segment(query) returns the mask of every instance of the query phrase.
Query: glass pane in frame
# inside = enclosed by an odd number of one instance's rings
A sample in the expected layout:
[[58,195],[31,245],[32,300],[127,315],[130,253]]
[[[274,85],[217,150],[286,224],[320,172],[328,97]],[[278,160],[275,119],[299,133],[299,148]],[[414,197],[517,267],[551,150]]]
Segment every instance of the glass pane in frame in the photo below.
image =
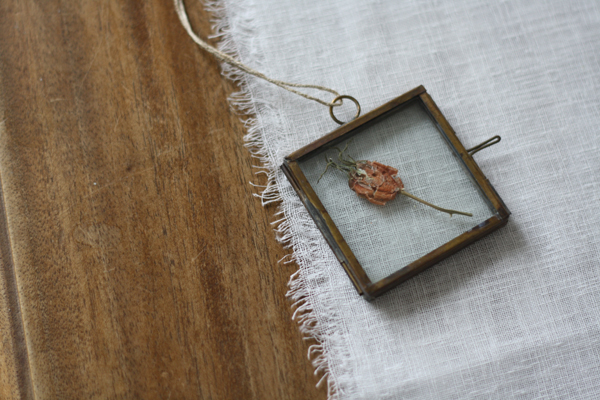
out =
[[[497,136],[468,151],[462,145],[452,129],[423,86],[419,86],[337,129],[291,154],[285,158],[282,169],[358,291],[367,300],[373,299],[479,239],[507,224],[510,212],[474,161],[472,154],[501,140]],[[385,261],[372,256],[381,248],[390,246],[395,258],[389,256],[387,261],[403,261],[397,253],[400,249],[390,237],[389,229],[381,229],[388,222],[396,227],[395,217],[401,216],[398,210],[376,215],[383,218],[377,228],[386,235],[377,237],[368,232],[373,220],[355,212],[366,203],[355,203],[366,200],[351,196],[339,199],[337,193],[347,191],[347,177],[342,173],[342,181],[329,181],[327,194],[318,188],[318,157],[325,160],[323,152],[330,151],[335,157],[338,153],[332,146],[341,147],[349,144],[346,154],[356,159],[357,155],[348,153],[354,151],[371,160],[391,164],[396,160],[399,164],[391,166],[399,169],[401,174],[410,169],[418,176],[412,181],[431,183],[443,188],[450,183],[450,187],[442,197],[447,198],[463,192],[479,211],[474,212],[476,222],[485,217],[485,204],[491,217],[466,230],[423,256],[403,266],[386,276],[387,272],[394,269],[390,263],[383,267],[370,263],[369,276],[353,250],[357,249],[363,264],[370,255],[372,261]],[[421,218],[421,235],[430,246],[437,227],[435,221],[422,225],[427,219]],[[315,189],[323,196],[335,215],[336,223],[332,218]],[[357,248],[369,240],[380,240],[370,245],[371,252]],[[428,192],[429,186],[419,192],[410,189],[406,176],[401,175],[406,184],[405,190],[417,193]],[[344,231],[352,242],[352,249],[336,224],[345,225]],[[445,228],[447,233],[460,232],[460,225],[454,222],[453,228]],[[404,251],[414,251],[416,245],[406,241]],[[471,189],[480,196],[481,203],[477,203]],[[437,191],[427,200],[431,201],[441,195]],[[450,178],[458,178],[436,182],[435,177]],[[410,229],[411,225],[404,221],[403,229]],[[420,152],[415,143],[426,146]],[[399,144],[398,134],[406,135]],[[448,152],[444,152],[441,144],[445,144]],[[344,211],[352,219],[344,219]],[[448,161],[447,157],[454,157],[454,162]],[[465,184],[470,179],[472,188]],[[415,237],[402,231],[405,236]],[[465,175],[460,175],[460,167]],[[363,136],[362,142],[356,139]],[[397,165],[406,165],[404,169]],[[325,168],[326,160],[321,165]],[[347,140],[356,136],[351,142]]]
[[357,160],[377,161],[397,169],[406,191],[440,207],[473,213],[473,217],[458,215],[450,216],[406,197],[399,195],[384,206],[375,205],[358,196],[349,188],[347,175],[332,168],[316,183],[326,167],[326,156],[337,160],[338,150],[332,149],[312,157],[302,159],[299,163],[300,168],[350,248],[372,282],[376,282],[399,270],[497,214],[494,208],[478,186],[458,155],[438,129],[422,102],[417,99],[365,129],[356,135],[339,143],[336,147],[341,150],[348,144],[345,154]]

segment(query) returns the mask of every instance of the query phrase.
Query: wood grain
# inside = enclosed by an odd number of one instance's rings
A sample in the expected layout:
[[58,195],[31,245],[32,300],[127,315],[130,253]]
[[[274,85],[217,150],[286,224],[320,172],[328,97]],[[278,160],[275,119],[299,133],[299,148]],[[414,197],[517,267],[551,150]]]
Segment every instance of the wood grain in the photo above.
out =
[[[236,88],[221,78],[219,64],[195,47],[178,22],[170,0],[116,1],[3,0],[0,4],[0,171],[4,204],[0,212],[0,254],[3,272],[0,276],[0,397],[48,399],[114,398],[209,399],[303,399],[326,398],[324,389],[314,389],[318,380],[305,356],[307,347],[296,327],[285,293],[294,265],[277,263],[286,253],[275,240],[269,223],[274,210],[262,208],[248,182],[254,179],[251,157],[243,146],[244,127],[230,111],[225,97]],[[206,37],[210,33],[209,16],[196,1],[187,4],[193,26]]]

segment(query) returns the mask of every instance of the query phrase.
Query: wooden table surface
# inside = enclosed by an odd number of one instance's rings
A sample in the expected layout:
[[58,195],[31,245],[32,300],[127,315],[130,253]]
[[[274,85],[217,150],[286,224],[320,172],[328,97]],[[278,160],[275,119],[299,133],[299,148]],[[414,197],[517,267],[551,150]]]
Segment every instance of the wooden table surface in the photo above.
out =
[[[248,182],[255,179],[252,159],[243,142],[244,127],[229,108],[226,96],[237,88],[221,77],[219,63],[194,45],[178,22],[171,0],[124,1],[4,0],[0,1],[0,166],[2,197],[0,216],[0,398],[75,399],[100,398],[191,399],[317,399],[327,397],[305,356],[308,343],[301,338],[286,296],[288,278],[297,266],[277,263],[287,252],[276,241],[270,225],[274,209],[261,206]],[[198,1],[186,1],[193,27],[205,37],[210,33],[209,16]]]

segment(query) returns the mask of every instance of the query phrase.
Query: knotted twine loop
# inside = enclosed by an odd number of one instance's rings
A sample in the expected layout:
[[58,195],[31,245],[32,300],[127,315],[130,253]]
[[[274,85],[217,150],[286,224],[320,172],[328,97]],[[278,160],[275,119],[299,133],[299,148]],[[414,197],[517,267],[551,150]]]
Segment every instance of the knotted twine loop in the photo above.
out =
[[[348,98],[355,102],[358,108],[358,112],[355,118],[360,114],[360,106],[357,100],[348,96],[343,96],[333,89],[318,85],[302,84],[287,82],[270,78],[262,73],[251,68],[223,52],[213,47],[208,44],[195,34],[189,21],[183,0],[174,0],[175,9],[180,20],[188,35],[192,38],[195,43],[221,61],[252,75],[269,82],[290,92],[321,104],[330,108],[330,114],[337,123],[344,124],[333,115],[333,107],[340,107],[343,103],[343,98]],[[336,96],[330,103],[292,88],[303,88],[314,89],[328,92]]]

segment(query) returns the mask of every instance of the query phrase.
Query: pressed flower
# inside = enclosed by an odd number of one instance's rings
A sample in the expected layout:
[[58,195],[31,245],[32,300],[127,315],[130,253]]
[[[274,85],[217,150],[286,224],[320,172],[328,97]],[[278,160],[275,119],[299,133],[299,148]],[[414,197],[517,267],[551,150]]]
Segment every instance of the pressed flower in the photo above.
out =
[[349,187],[353,190],[361,197],[365,198],[373,204],[384,205],[389,201],[394,199],[399,192],[405,187],[400,178],[396,176],[399,171],[394,168],[377,162],[367,161],[356,162],[356,168],[349,173]]
[[457,214],[473,217],[471,213],[442,208],[425,201],[405,191],[403,182],[397,175],[398,169],[383,164],[376,161],[366,161],[368,160],[355,161],[351,156],[344,156],[344,153],[348,146],[347,144],[343,150],[337,149],[339,153],[337,162],[330,158],[327,161],[327,165],[325,170],[319,179],[320,180],[330,166],[346,173],[349,179],[349,187],[359,196],[365,198],[370,202],[374,204],[383,206],[389,201],[393,200],[398,194],[404,195],[435,209],[452,215]]

